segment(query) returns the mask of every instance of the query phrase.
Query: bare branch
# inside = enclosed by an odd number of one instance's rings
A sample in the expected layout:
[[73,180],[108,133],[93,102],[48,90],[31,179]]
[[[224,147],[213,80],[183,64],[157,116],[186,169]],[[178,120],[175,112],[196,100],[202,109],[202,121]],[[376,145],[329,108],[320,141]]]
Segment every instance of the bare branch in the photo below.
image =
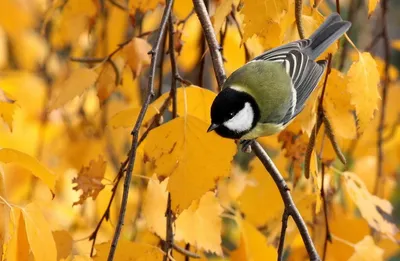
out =
[[[184,255],[185,257],[185,261],[187,257],[188,258],[192,258],[199,259],[201,258],[201,256],[195,253],[191,252],[187,249],[183,248],[178,245],[174,243],[173,244],[173,248],[178,252]],[[187,245],[191,246],[188,244],[187,244]]]
[[138,136],[140,127],[142,124],[145,114],[154,95],[154,80],[156,68],[156,62],[158,57],[161,44],[166,31],[168,19],[173,5],[173,0],[168,0],[166,4],[160,25],[159,29],[159,33],[154,47],[150,53],[152,55],[151,59],[151,63],[148,80],[147,94],[140,112],[134,127],[131,133],[132,137],[132,142],[131,146],[126,174],[124,182],[124,188],[121,205],[118,221],[112,242],[108,258],[108,261],[113,261],[116,249],[124,221],[129,192],[130,185],[132,177],[132,173],[135,161],[138,144]]
[[380,116],[378,128],[377,146],[378,148],[377,173],[373,194],[378,195],[380,186],[382,181],[383,171],[384,152],[383,151],[383,139],[384,141],[383,133],[386,115],[387,95],[390,80],[389,71],[391,51],[390,46],[390,42],[388,32],[387,20],[388,6],[388,0],[382,0],[381,4],[383,33],[382,34],[383,41],[384,45],[384,56],[385,60],[384,77],[382,88]]
[[285,209],[282,216],[282,224],[280,238],[278,248],[278,261],[283,261],[283,254],[284,244],[286,232],[288,222],[289,214],[287,210]]
[[197,15],[203,28],[203,32],[207,41],[209,48],[213,64],[214,70],[217,80],[218,86],[222,86],[226,78],[224,70],[222,56],[220,52],[220,47],[213,31],[213,28],[205,5],[203,0],[193,0],[193,4]]

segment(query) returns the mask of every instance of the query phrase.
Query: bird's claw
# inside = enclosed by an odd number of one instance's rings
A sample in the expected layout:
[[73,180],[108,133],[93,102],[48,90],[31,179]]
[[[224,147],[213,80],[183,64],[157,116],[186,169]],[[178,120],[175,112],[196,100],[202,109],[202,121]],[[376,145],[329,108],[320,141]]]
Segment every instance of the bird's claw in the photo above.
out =
[[250,153],[252,152],[251,145],[253,144],[254,140],[242,140],[243,141],[240,141],[241,146],[242,144],[242,152],[246,153]]

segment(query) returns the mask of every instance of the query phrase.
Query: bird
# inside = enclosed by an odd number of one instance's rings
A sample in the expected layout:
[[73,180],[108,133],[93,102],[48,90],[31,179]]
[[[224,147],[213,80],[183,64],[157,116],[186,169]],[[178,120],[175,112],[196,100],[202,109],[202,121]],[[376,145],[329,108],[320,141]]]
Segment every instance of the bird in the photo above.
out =
[[281,131],[302,111],[308,99],[317,86],[327,65],[327,59],[315,61],[327,48],[349,30],[351,23],[342,19],[338,13],[331,13],[315,32],[307,39],[297,40],[269,50],[259,55],[232,73],[222,85],[222,89],[214,99],[210,109],[211,124],[206,132],[214,131],[219,135],[225,138],[240,140],[243,145],[250,145],[255,138],[272,135]]

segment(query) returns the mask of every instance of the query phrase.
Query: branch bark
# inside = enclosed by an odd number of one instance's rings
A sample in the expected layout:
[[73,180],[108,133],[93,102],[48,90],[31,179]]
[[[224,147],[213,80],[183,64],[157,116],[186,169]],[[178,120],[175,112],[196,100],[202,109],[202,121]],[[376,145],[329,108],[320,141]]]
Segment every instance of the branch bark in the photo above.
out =
[[156,63],[158,58],[160,47],[163,42],[162,40],[166,32],[167,24],[172,7],[173,3],[173,0],[168,0],[166,4],[160,25],[159,30],[159,34],[156,41],[155,46],[150,53],[152,55],[151,60],[151,64],[149,72],[147,92],[146,98],[140,112],[134,127],[131,133],[132,137],[132,142],[130,151],[129,155],[129,159],[124,183],[124,187],[120,211],[118,221],[107,260],[112,261],[114,258],[118,242],[122,228],[124,224],[125,213],[128,200],[129,190],[132,177],[132,173],[135,161],[138,144],[138,138],[140,126],[141,126],[146,112],[151,101],[154,96],[154,80],[156,69]]
[[226,76],[224,70],[222,56],[220,52],[220,47],[214,33],[212,25],[205,5],[203,0],[193,0],[194,9],[199,19],[203,29],[203,32],[207,42],[211,56],[211,59],[214,66],[213,66],[217,81],[219,87],[221,87],[226,79]]
[[[285,206],[285,211],[287,211],[288,215],[292,217],[296,224],[301,235],[311,261],[321,260],[312,241],[306,225],[293,201],[286,183],[273,162],[258,142],[254,141],[252,144],[252,150],[262,163],[273,179],[279,190]],[[203,29],[203,32],[207,41],[209,49],[211,54],[214,70],[219,87],[223,84],[226,78],[221,55],[219,51],[220,49],[208,15],[204,4],[202,0],[193,0],[194,7]]]

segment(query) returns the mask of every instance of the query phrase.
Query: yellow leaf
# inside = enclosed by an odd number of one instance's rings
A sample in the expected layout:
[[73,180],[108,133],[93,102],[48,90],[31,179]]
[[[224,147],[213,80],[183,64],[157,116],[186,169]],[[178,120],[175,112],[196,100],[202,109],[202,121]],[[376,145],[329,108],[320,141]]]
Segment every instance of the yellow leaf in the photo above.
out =
[[150,44],[145,40],[141,38],[136,38],[135,36],[128,44],[124,46],[123,51],[123,53],[125,56],[127,63],[133,72],[136,78],[139,75],[144,67],[144,66],[148,66],[150,63],[150,57],[148,53],[152,48]]
[[[257,159],[254,159],[250,165],[250,172],[247,179],[247,186],[238,200],[240,203],[240,208],[245,215],[247,220],[257,227],[265,225],[270,220],[274,218],[283,208],[283,204],[280,198],[280,194],[272,178],[267,174],[265,169],[261,162]],[[268,208],[264,207],[267,200]]]
[[0,26],[9,34],[16,36],[25,30],[34,25],[35,22],[31,10],[21,2],[12,0],[2,0],[0,3]]
[[[123,127],[126,128],[132,128],[135,124],[138,116],[140,112],[141,108],[137,107],[139,108],[132,108],[124,110],[121,111],[112,116],[108,124],[115,128]],[[150,105],[146,113],[143,121],[142,126],[146,126],[150,123],[149,122],[155,115],[159,113],[158,109],[154,106]]]
[[232,10],[232,8],[233,0],[227,0],[220,2],[218,6],[217,5],[215,13],[211,18],[211,19],[213,23],[214,30],[217,34],[220,31],[225,19],[229,14]]
[[82,167],[76,178],[73,178],[73,183],[76,183],[76,186],[72,188],[77,191],[82,189],[82,193],[80,196],[79,201],[73,203],[73,205],[83,204],[86,199],[90,197],[95,200],[99,193],[104,187],[104,186],[101,182],[104,176],[106,169],[106,162],[100,154],[98,161],[91,160],[88,167]]
[[43,215],[38,206],[32,203],[22,209],[26,231],[27,238],[32,252],[35,260],[48,261],[52,261],[56,260],[57,256],[57,251],[54,239],[48,222]]
[[391,42],[392,48],[393,48],[397,50],[400,50],[400,40],[394,40]]
[[378,4],[379,0],[368,0],[368,15],[370,16],[376,8],[377,4]]
[[53,234],[53,238],[54,238],[57,250],[57,260],[59,260],[63,258],[67,258],[71,253],[73,244],[73,239],[70,234],[68,232],[64,230],[60,231],[54,231]]
[[[212,103],[215,98],[216,94],[209,90],[193,85],[187,87],[182,87],[177,89],[177,115],[183,116],[190,115],[198,118],[205,122],[209,123],[211,122],[210,115],[210,110]],[[159,108],[164,101],[168,97],[169,93],[165,93],[155,101],[154,101],[153,105]],[[171,111],[172,106],[171,104],[170,109]]]
[[[273,0],[262,0],[258,1],[250,0],[244,0],[243,3],[244,5],[241,12],[244,16],[244,29],[243,42],[250,38],[255,34],[257,35],[261,42],[264,47],[268,49],[276,46],[281,43],[281,28],[280,23],[283,16],[288,10],[288,0],[283,0],[279,1]],[[275,37],[271,37],[272,34]]]
[[223,211],[223,210],[213,192],[208,192],[203,195],[199,201],[193,201],[189,208],[183,211],[178,217],[175,223],[176,225],[176,230],[174,239],[178,241],[184,240],[185,242],[205,251],[215,253],[218,255],[222,255],[221,240],[221,219],[220,215]]
[[[112,93],[115,89],[117,85],[117,75],[115,70],[117,70],[120,76],[122,74],[121,70],[123,66],[122,61],[123,63],[122,59],[120,59],[113,61],[117,68],[115,68],[108,62],[104,65],[101,71],[97,81],[97,95],[100,101],[101,102],[102,102],[108,98]],[[122,79],[118,79],[119,82]]]
[[170,176],[168,189],[171,193],[172,207],[179,212],[188,207],[192,201],[199,198],[206,192],[216,186],[216,180],[221,177],[228,175],[230,170],[231,161],[236,149],[235,144],[230,140],[223,139],[215,134],[206,132],[208,125],[200,120],[192,116],[187,116],[186,118],[180,117],[173,120],[151,131],[146,141],[145,150],[145,156],[150,165],[159,176],[166,177]]
[[[201,48],[199,48],[199,43],[202,36],[201,26],[198,19],[196,15],[192,15],[187,21],[183,30],[182,31],[181,40],[183,44],[180,54],[177,58],[178,63],[185,72],[191,72],[198,63],[199,59],[203,54],[201,52]],[[190,2],[190,1],[181,0],[181,1]]]
[[356,124],[355,119],[352,113],[354,107],[350,101],[351,98],[349,94],[346,89],[347,84],[347,80],[340,72],[335,69],[332,69],[328,79],[323,103],[326,114],[333,128],[334,133],[339,136],[348,139],[352,139],[356,137]]
[[167,190],[168,178],[167,178],[160,183],[154,174],[148,183],[143,206],[143,215],[146,221],[147,228],[151,231],[155,233],[159,236],[165,241],[166,229],[166,222],[165,211],[167,206],[168,194]]
[[0,90],[0,115],[6,123],[12,132],[12,125],[14,112],[17,107],[17,106],[14,99],[7,93],[1,89]]
[[[5,260],[29,260],[29,256],[30,248],[28,240],[26,233],[26,230],[23,215],[22,217],[22,212],[19,208],[15,208],[11,210],[10,221],[10,234],[8,240],[9,240],[6,245],[4,245]],[[7,226],[6,222],[3,226]]]
[[141,88],[139,87],[139,83],[140,83],[139,79],[134,77],[133,74],[132,70],[127,66],[126,65],[121,74],[122,76],[122,83],[118,88],[120,92],[121,92],[132,107],[141,107]]
[[277,260],[277,249],[267,243],[266,237],[260,232],[251,224],[245,220],[239,220],[240,228],[241,226],[242,235],[240,243],[239,248],[232,253],[231,258],[232,261],[251,260]]
[[190,13],[193,9],[193,5],[192,1],[180,0],[175,0],[174,3],[173,8],[173,12],[176,17],[180,20],[182,20],[186,18]]
[[93,70],[86,68],[80,68],[73,71],[70,75],[65,81],[61,83],[60,90],[59,94],[50,101],[50,109],[56,109],[64,105],[75,97],[82,94],[85,90],[94,84],[97,78],[97,74]]
[[231,73],[245,64],[246,58],[244,46],[241,42],[241,38],[238,32],[236,27],[232,25],[228,25],[228,29],[226,34],[223,48],[224,52],[224,56],[226,60],[225,67],[227,74]]
[[358,123],[358,132],[362,133],[365,129],[372,118],[375,110],[376,110],[379,97],[378,86],[380,80],[376,62],[369,53],[365,52],[359,54],[359,59],[357,62],[353,62],[347,74],[349,78],[347,88],[351,96],[351,103],[355,106]]
[[0,150],[0,161],[6,163],[12,163],[10,162],[21,164],[25,168],[29,170],[35,176],[40,179],[54,192],[55,186],[55,175],[53,174],[43,165],[36,159],[26,154],[16,150],[5,148]]
[[350,261],[367,261],[371,260],[378,261],[382,261],[384,260],[383,256],[384,252],[384,250],[377,246],[374,241],[372,237],[369,235],[367,235],[359,242],[354,246],[355,250],[354,254],[347,260]]
[[[113,260],[124,261],[130,261],[134,260],[141,261],[163,261],[163,253],[160,248],[152,246],[147,244],[131,242],[123,239],[119,239],[118,246]],[[95,246],[97,251],[96,256],[92,259],[95,261],[106,261],[108,257],[109,249],[110,251],[111,241],[106,243],[100,244]]]
[[398,231],[396,224],[393,223],[392,212],[393,208],[390,202],[384,199],[378,197],[369,193],[363,181],[357,176],[353,173],[349,172],[344,172],[345,181],[346,187],[350,197],[357,206],[361,214],[371,227],[385,235],[394,241],[396,241],[394,237]]

